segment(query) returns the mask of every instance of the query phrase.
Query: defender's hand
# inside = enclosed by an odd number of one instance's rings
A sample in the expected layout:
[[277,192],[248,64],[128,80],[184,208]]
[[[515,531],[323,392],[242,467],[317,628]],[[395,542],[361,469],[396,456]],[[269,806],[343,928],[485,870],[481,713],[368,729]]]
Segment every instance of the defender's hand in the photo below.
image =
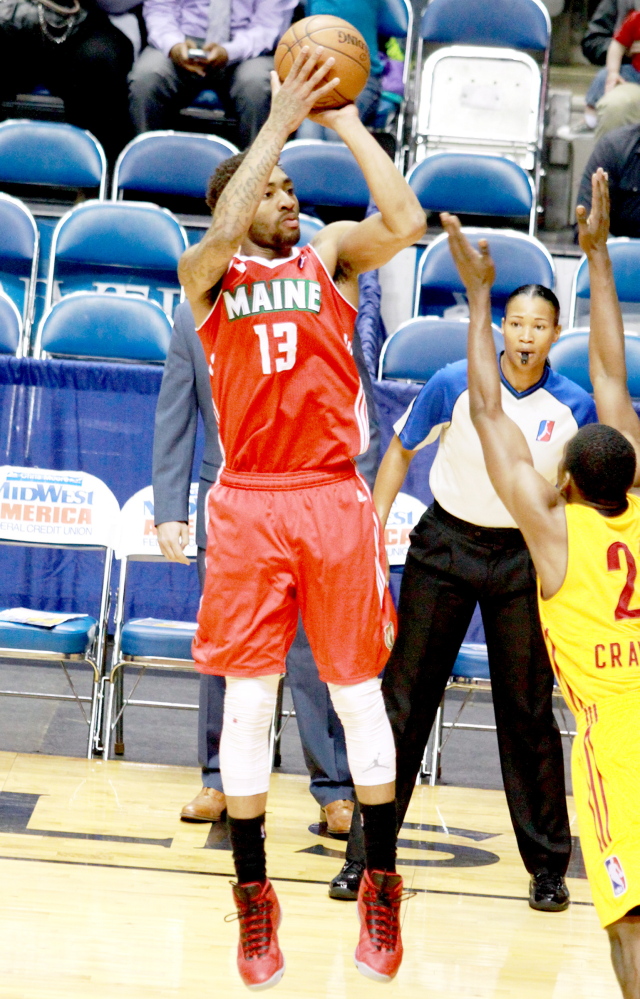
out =
[[299,52],[285,80],[281,83],[275,70],[271,72],[272,104],[269,119],[279,128],[283,129],[289,134],[296,130],[309,113],[317,100],[329,92],[339,81],[339,77],[333,77],[327,83],[327,77],[335,62],[334,57],[322,60],[323,50],[320,46],[310,55],[309,48],[305,46]]
[[163,555],[170,561],[178,562],[189,565],[189,559],[184,555],[183,550],[189,543],[189,527],[187,523],[181,522],[165,522],[157,526],[157,537],[159,545]]
[[609,235],[610,207],[608,176],[601,167],[592,175],[592,199],[591,210],[588,216],[585,207],[581,205],[577,206],[576,211],[578,227],[579,244],[584,253],[588,256],[604,249]]
[[458,271],[466,289],[469,294],[485,289],[490,289],[495,279],[495,267],[489,251],[489,247],[486,239],[480,239],[478,251],[470,243],[461,230],[460,220],[456,216],[445,212],[440,215],[442,224],[449,237],[449,247]]

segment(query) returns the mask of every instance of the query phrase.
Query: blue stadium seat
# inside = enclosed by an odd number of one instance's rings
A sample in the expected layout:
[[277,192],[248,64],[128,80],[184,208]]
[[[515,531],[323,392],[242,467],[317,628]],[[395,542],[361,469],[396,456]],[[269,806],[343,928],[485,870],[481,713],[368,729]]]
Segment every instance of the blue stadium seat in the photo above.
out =
[[15,304],[10,297],[0,290],[0,354],[12,354],[16,356],[21,356],[23,348],[23,331],[21,317]]
[[324,206],[366,209],[369,202],[369,191],[362,171],[347,146],[339,142],[329,142],[302,139],[289,142],[285,145],[280,158],[281,165],[293,182],[295,192],[302,207],[311,208]]
[[[448,320],[434,317],[412,319],[402,324],[383,344],[379,364],[378,379],[384,379],[426,383],[441,367],[467,357],[468,321]],[[494,325],[493,332],[497,351],[503,350],[503,333]]]
[[[640,331],[640,239],[632,239],[625,237],[609,239],[608,246],[617,292],[623,314],[625,328]],[[587,258],[583,256],[574,276],[571,299],[569,322],[570,327],[588,326],[590,303],[590,284]]]
[[[593,388],[590,380],[588,350],[589,330],[569,330],[552,346],[549,355],[549,360],[552,368],[578,384],[589,393],[593,393]],[[633,399],[640,399],[640,335],[628,333],[625,337],[625,351],[629,392]]]
[[150,193],[204,199],[209,178],[222,161],[240,152],[233,144],[223,139],[210,135],[170,131],[155,131],[139,135],[126,146],[119,156],[115,167],[112,192],[112,200],[118,200],[128,191],[142,191]]
[[0,289],[12,299],[20,314],[28,338],[33,313],[38,261],[39,237],[37,227],[32,214],[23,202],[6,194],[0,193]]
[[408,0],[384,0],[380,5],[378,17],[378,33],[384,38],[403,38],[407,36],[412,18],[412,10]]
[[452,673],[452,680],[465,679],[490,680],[488,654],[486,645],[478,643],[463,643],[456,659]]
[[133,657],[150,657],[191,661],[191,645],[197,627],[196,622],[178,622],[150,618],[129,620],[122,628],[121,651],[123,655]]
[[507,47],[523,50],[547,51],[550,42],[551,24],[547,10],[541,0],[447,0],[431,0],[422,17],[420,33],[424,41],[442,44],[463,44]]
[[[496,266],[496,280],[492,289],[492,313],[494,322],[500,324],[503,316],[505,303],[510,294],[522,284],[537,283],[553,288],[555,281],[554,265],[549,252],[536,238],[523,233],[466,227],[464,231],[474,246],[482,236],[488,240],[492,257]],[[442,234],[429,244],[418,263],[417,282],[414,305],[414,315],[446,315],[447,310],[464,302],[465,290],[450,253],[446,234]]]
[[514,218],[526,218],[530,234],[534,231],[535,219],[533,184],[529,175],[517,164],[500,156],[491,156],[460,152],[437,152],[429,155],[410,170],[407,180],[425,211],[448,211],[453,213]]
[[0,649],[27,649],[34,652],[39,651],[57,652],[64,655],[76,655],[84,653],[93,641],[98,621],[94,618],[87,615],[61,623],[50,629],[43,629],[42,627],[0,620]]
[[112,292],[151,299],[159,303],[170,317],[182,297],[177,275],[177,264],[188,243],[186,233],[171,213],[152,204],[137,202],[109,202],[87,201],[64,216],[57,225],[52,240],[45,306],[49,308],[56,298],[78,291]]
[[13,119],[0,123],[0,183],[25,184],[75,189],[98,189],[98,198],[104,198],[106,181],[106,160],[102,147],[90,133],[68,124],[29,120]]
[[77,292],[62,299],[51,308],[40,324],[34,350],[34,357],[49,355],[110,360],[123,360],[147,363],[165,361],[171,334],[171,322],[158,304],[152,301],[134,297],[90,292]]
[[298,245],[303,246],[311,242],[315,235],[326,227],[320,220],[300,212],[299,220],[300,226],[300,239]]

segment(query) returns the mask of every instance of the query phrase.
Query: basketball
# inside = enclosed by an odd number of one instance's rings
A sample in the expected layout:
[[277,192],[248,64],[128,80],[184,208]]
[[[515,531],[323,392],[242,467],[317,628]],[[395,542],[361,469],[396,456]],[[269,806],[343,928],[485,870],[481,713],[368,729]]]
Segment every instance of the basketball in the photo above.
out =
[[328,80],[335,76],[340,78],[340,82],[313,107],[317,110],[340,108],[354,101],[364,88],[370,72],[370,57],[368,47],[361,33],[347,21],[331,15],[313,15],[292,24],[280,40],[274,56],[275,68],[281,81],[286,78],[302,46],[308,46],[311,52],[320,45],[325,49],[326,57],[333,56],[335,64]]

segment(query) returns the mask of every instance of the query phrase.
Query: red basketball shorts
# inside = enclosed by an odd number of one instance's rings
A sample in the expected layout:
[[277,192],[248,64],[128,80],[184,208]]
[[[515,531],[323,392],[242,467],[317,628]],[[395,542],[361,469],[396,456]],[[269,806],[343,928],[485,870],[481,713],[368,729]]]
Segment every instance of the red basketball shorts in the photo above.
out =
[[198,627],[192,647],[198,669],[205,674],[254,677],[285,672],[285,657],[295,636],[299,610],[321,680],[338,684],[354,684],[378,675],[385,665],[395,634],[395,613],[385,578],[383,534],[367,485],[350,465],[341,472],[301,472],[291,476],[238,474],[225,470],[208,494],[208,536],[206,582],[198,616]]

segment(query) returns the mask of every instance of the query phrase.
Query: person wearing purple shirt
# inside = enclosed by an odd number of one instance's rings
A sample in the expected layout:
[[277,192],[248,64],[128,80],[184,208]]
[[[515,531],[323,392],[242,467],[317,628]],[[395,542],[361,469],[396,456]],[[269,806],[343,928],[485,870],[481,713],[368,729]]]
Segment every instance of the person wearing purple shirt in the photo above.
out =
[[[176,112],[187,105],[205,88],[214,89],[230,114],[238,120],[238,140],[243,148],[251,144],[268,116],[271,98],[269,73],[273,66],[272,54],[281,35],[289,26],[296,0],[145,0],[143,8],[149,43],[137,60],[129,77],[130,111],[136,133],[169,127]],[[193,49],[204,50],[205,56],[193,58],[189,53]]]

